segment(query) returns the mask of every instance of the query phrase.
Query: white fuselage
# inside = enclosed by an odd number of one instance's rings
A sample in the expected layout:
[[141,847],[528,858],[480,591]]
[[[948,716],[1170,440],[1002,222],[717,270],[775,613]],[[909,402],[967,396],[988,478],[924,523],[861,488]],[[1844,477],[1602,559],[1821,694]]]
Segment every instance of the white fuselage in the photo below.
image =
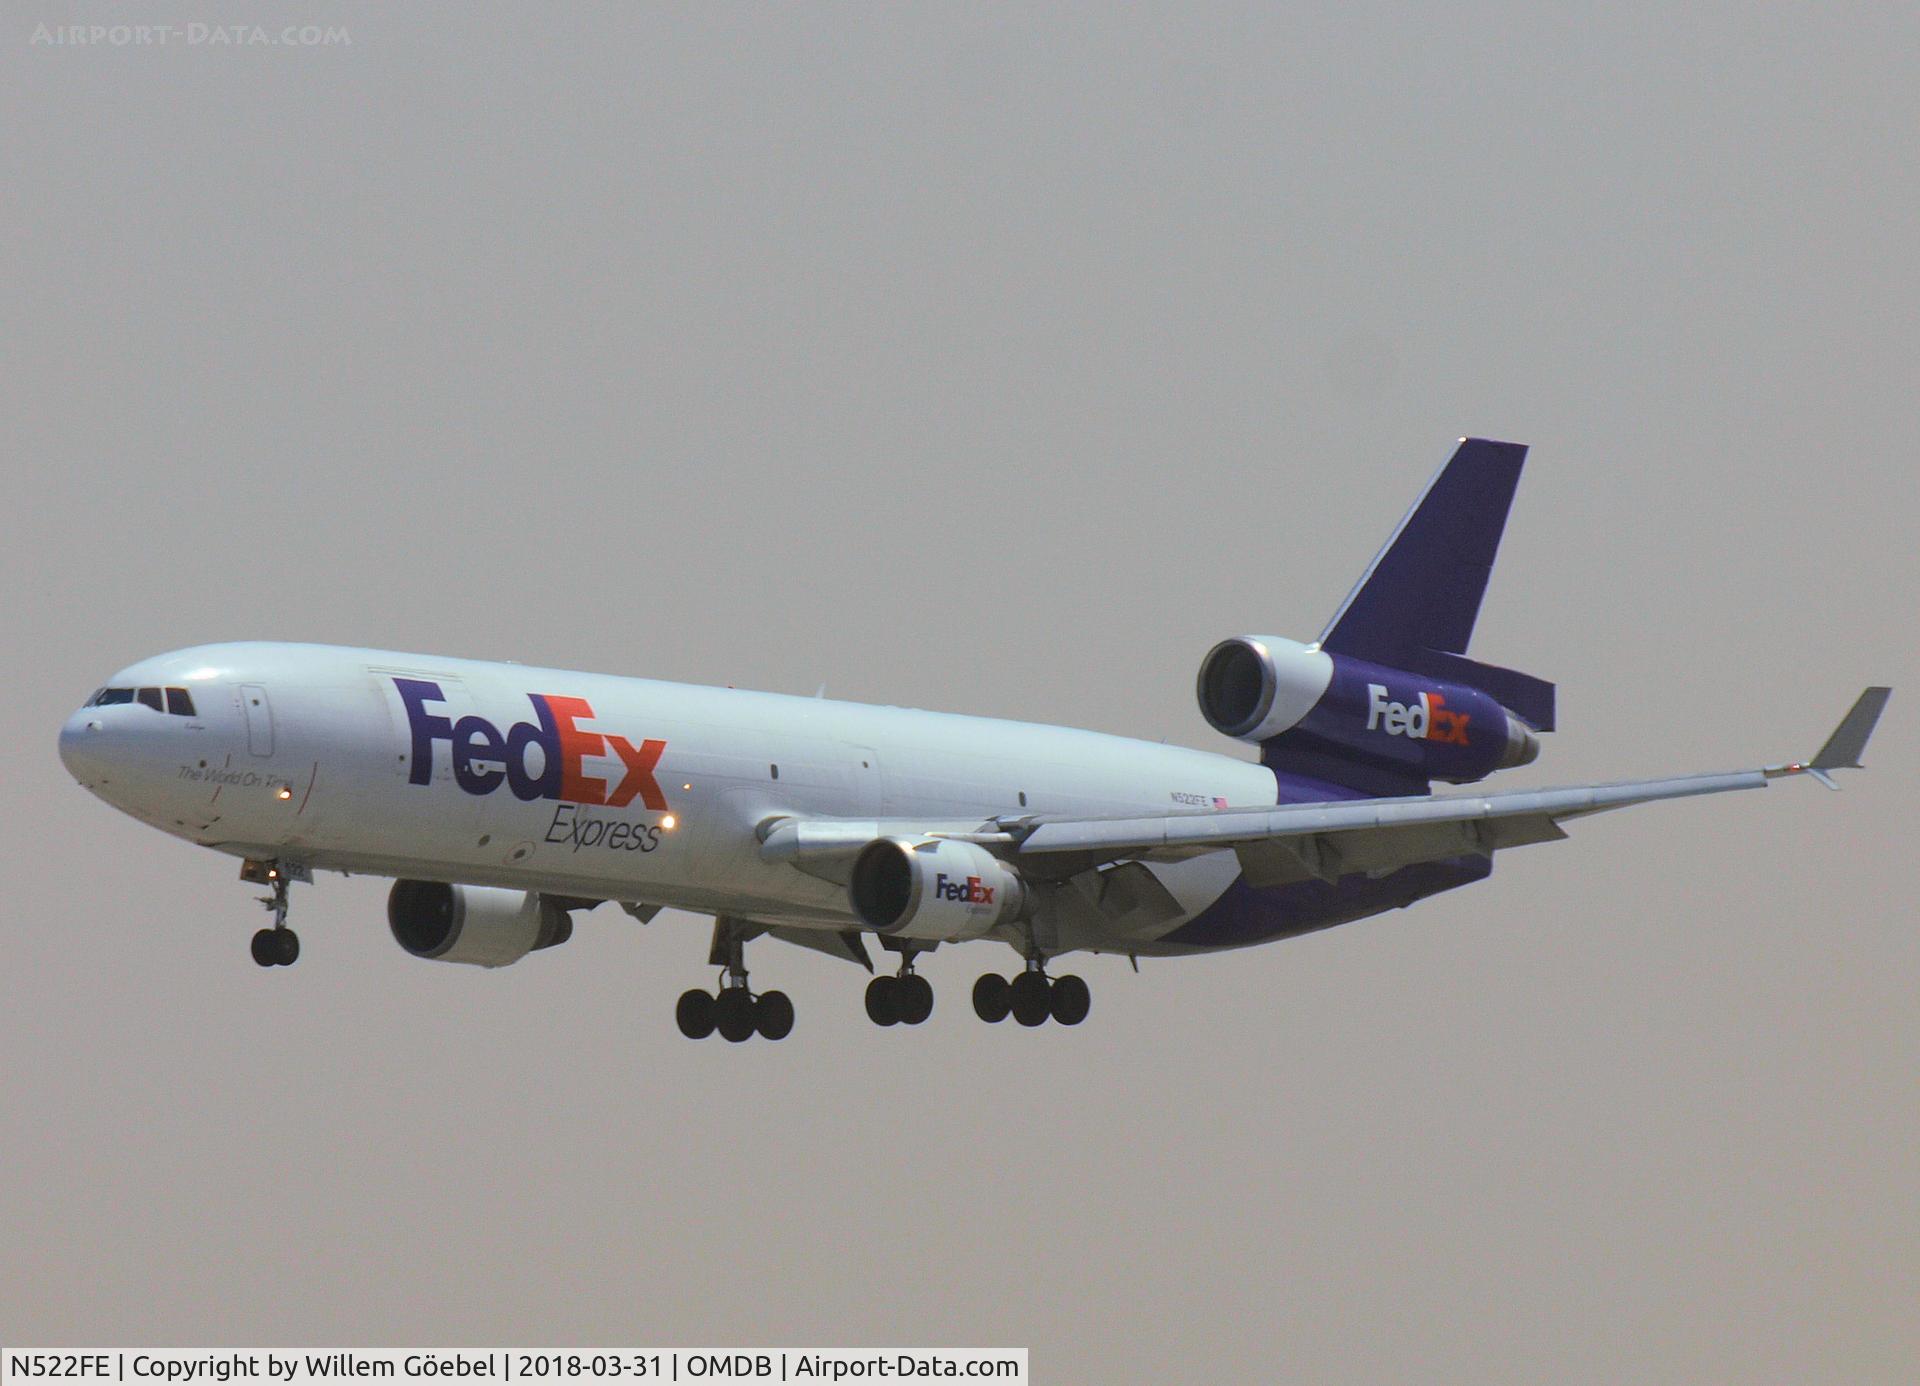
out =
[[[906,821],[974,830],[993,817],[1159,813],[1276,803],[1276,778],[1262,766],[1223,756],[1072,729],[774,694],[360,648],[239,642],[191,648],[145,660],[114,675],[112,686],[189,689],[194,713],[176,716],[135,702],[81,708],[61,732],[61,754],[78,779],[107,802],[160,829],[223,852],[315,868],[529,890],[840,929],[852,927],[845,888],[762,855],[761,833],[776,818]],[[1153,868],[1183,908],[1168,930],[1216,900],[1238,873],[1231,852]]]

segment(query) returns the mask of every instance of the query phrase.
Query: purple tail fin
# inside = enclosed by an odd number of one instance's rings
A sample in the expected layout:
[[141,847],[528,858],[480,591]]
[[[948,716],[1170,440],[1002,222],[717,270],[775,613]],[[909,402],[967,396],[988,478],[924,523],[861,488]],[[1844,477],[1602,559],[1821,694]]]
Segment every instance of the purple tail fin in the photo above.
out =
[[1527,451],[1525,445],[1473,438],[1464,440],[1390,538],[1318,640],[1322,650],[1481,688],[1540,732],[1553,730],[1554,685],[1533,676],[1473,661],[1465,657]]
[[1554,729],[1555,685],[1528,674],[1476,661],[1466,655],[1527,451],[1523,444],[1465,438],[1377,555],[1310,651],[1332,657],[1332,682],[1311,710],[1290,728],[1261,741],[1261,759],[1305,798],[1338,791],[1375,796],[1424,795],[1431,776],[1466,783],[1499,768],[1529,762],[1538,748],[1529,733]]

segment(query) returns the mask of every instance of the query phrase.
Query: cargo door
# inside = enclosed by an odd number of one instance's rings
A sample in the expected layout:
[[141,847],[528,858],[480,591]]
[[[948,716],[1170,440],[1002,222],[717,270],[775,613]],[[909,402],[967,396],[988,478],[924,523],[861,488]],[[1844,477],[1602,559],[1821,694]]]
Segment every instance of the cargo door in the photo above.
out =
[[258,685],[241,685],[240,692],[247,726],[249,751],[256,756],[272,756],[274,739],[271,707],[265,687]]
[[850,746],[853,802],[847,812],[847,816],[871,816],[876,818],[884,816],[885,796],[880,757],[875,749],[864,746]]

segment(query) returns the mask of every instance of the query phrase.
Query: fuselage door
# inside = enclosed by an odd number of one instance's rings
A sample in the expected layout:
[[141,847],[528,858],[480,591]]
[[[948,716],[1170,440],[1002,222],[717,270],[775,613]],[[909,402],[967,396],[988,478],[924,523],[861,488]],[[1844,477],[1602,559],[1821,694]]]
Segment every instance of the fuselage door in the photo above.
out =
[[883,816],[885,800],[880,758],[877,751],[868,746],[848,746],[852,759],[851,771],[853,778],[853,804],[849,811],[856,815]]
[[271,708],[265,688],[259,685],[241,685],[240,693],[247,726],[249,751],[256,756],[270,756],[273,751],[273,728]]

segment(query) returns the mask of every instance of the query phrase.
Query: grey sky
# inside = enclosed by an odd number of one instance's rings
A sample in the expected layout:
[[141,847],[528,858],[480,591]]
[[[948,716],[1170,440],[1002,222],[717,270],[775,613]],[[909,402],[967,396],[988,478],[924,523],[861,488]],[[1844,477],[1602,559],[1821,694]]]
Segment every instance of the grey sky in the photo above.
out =
[[[0,377],[10,521],[0,555],[14,727],[0,780],[9,920],[0,935],[0,1340],[72,1344],[1027,1344],[1042,1382],[1223,1378],[1910,1381],[1920,1369],[1920,1018],[1912,875],[1920,288],[1920,20],[1911,6],[1088,8],[89,5],[24,2],[0,15]],[[1420,484],[1466,431],[1535,445],[1474,652],[1560,681],[1563,729],[1511,784],[1742,766],[1810,751],[1865,682],[1899,688],[1864,776],[1594,820],[1565,844],[1503,856],[1491,881],[1394,916],[1235,956],[1142,966],[1090,960],[1095,1012],[1078,1031],[980,1026],[965,991],[1005,950],[944,949],[927,963],[940,1005],[921,1030],[875,1032],[848,966],[763,944],[749,959],[800,1011],[784,1045],[687,1044],[672,1029],[672,998],[706,979],[704,920],[586,917],[570,946],[494,975],[410,960],[386,936],[383,881],[329,879],[296,895],[300,966],[261,974],[245,952],[260,915],[229,861],[142,829],[71,785],[53,752],[61,717],[114,667],[196,640],[260,636],[368,643],[1059,721],[1224,749],[1192,706],[1197,659],[1227,633],[1314,634]],[[36,46],[35,25],[130,19],[345,26],[348,47]]]

